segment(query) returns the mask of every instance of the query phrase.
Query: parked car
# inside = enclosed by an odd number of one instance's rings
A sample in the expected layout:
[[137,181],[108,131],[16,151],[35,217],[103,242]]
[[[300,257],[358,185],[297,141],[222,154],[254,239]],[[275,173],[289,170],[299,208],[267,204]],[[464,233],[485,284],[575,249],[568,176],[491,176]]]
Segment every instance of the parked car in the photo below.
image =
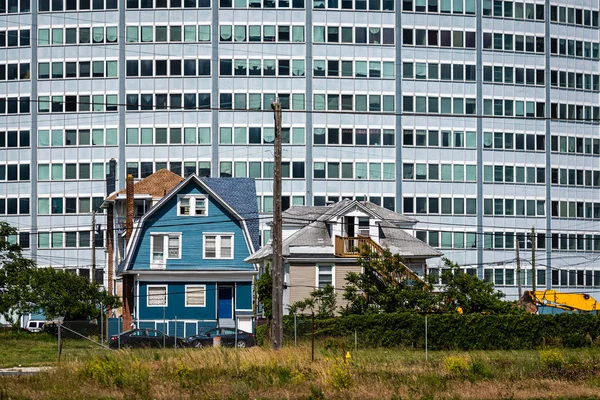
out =
[[46,321],[36,320],[29,320],[25,328],[28,332],[33,333],[37,333],[42,332],[46,323]]
[[256,344],[255,338],[253,334],[240,330],[237,331],[237,344],[236,341],[235,328],[215,328],[203,333],[186,338],[188,345],[192,347],[213,347],[213,339],[216,335],[221,337],[221,345],[227,347],[234,347],[234,345],[240,348],[251,347]]
[[121,348],[150,348],[175,347],[175,340],[177,340],[177,347],[188,347],[186,340],[182,338],[176,338],[162,333],[162,332],[152,329],[133,329],[120,334],[111,336],[109,343],[109,347],[114,349]]

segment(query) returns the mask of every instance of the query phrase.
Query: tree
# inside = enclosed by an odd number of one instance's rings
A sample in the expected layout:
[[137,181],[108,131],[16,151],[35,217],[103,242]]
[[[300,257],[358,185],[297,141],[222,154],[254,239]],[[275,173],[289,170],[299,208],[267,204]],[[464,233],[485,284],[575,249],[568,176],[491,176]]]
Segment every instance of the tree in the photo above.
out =
[[38,293],[35,304],[44,315],[49,318],[63,317],[67,320],[99,318],[101,314],[100,304],[108,308],[117,308],[121,305],[118,297],[108,294],[104,288],[84,277],[65,271],[48,268],[38,268],[33,275],[31,287]]
[[503,301],[505,296],[502,292],[494,290],[493,283],[482,280],[474,275],[470,275],[460,271],[459,266],[455,263],[448,259],[444,258],[445,267],[449,269],[442,274],[442,281],[444,284],[444,290],[440,292],[440,311],[445,312],[454,312],[460,307],[465,314],[476,313],[481,313],[502,314],[516,312],[518,309],[514,307],[514,303]]
[[263,274],[261,275],[257,281],[257,291],[258,301],[262,304],[264,316],[270,320],[272,317],[272,276],[270,271],[270,267],[269,263],[266,263],[265,270]]
[[344,298],[349,302],[343,314],[364,314],[374,312],[390,312],[405,311],[430,312],[435,309],[436,301],[436,296],[432,291],[434,285],[432,281],[416,279],[414,275],[404,264],[401,257],[397,254],[393,255],[387,249],[381,255],[368,249],[364,248],[358,261],[363,271],[362,273],[348,273],[346,279],[348,283],[345,289]]
[[5,222],[0,222],[0,314],[7,320],[15,324],[24,313],[33,311],[34,294],[30,286],[30,279],[31,275],[35,270],[35,264],[30,260],[22,256],[22,249],[13,238],[16,238],[17,230]]
[[8,320],[16,323],[25,312],[42,312],[47,318],[64,317],[68,319],[87,319],[99,317],[101,312],[99,307],[101,303],[108,308],[116,308],[120,306],[120,299],[116,296],[108,295],[105,289],[83,277],[64,271],[48,268],[37,268],[33,260],[23,257],[21,247],[13,242],[11,238],[16,236],[17,232],[15,228],[11,227],[5,222],[0,222],[0,313]]

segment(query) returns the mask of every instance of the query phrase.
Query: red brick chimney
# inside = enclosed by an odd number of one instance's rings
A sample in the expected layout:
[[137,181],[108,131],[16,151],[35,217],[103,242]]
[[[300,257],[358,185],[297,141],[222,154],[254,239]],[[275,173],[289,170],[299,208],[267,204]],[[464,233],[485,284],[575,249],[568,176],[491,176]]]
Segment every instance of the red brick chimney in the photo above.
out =
[[[128,330],[132,328],[133,319],[132,316],[132,312],[134,304],[133,281],[133,275],[123,274],[123,301],[122,322],[123,330]],[[134,187],[133,176],[129,174],[126,180],[126,220],[125,224],[126,234],[125,238],[126,242],[125,246],[127,247],[130,241],[133,230],[134,202]]]
[[125,238],[126,240],[126,246],[128,245],[133,231],[134,202],[134,187],[133,175],[129,174],[126,180],[126,224],[125,222],[126,234]]

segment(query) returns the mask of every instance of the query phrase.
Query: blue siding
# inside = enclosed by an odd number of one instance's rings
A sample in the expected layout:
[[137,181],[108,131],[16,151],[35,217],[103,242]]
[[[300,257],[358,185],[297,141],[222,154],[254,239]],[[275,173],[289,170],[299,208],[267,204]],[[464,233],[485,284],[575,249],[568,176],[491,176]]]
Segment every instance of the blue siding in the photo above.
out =
[[169,330],[169,336],[175,336],[179,338],[181,338],[185,337],[185,325],[183,321],[170,321],[168,322]]
[[252,310],[252,282],[238,282],[236,285],[236,301],[235,306],[236,310]]
[[[216,320],[216,284],[192,281],[164,283],[167,285],[168,306],[164,309],[164,318],[168,320],[180,319],[183,320]],[[162,283],[152,282],[140,282],[139,288],[140,292],[138,318],[141,320],[152,320],[163,321],[163,307],[147,307],[147,285],[162,285]],[[206,307],[185,307],[185,285],[194,285],[196,284],[202,284],[206,285]]]
[[[250,255],[250,251],[241,223],[212,197],[208,196],[208,215],[204,217],[184,216],[177,216],[177,194],[148,218],[142,230],[142,236],[131,260],[133,270],[148,270],[150,266],[151,251],[150,244],[151,233],[182,233],[182,250],[181,259],[170,259],[166,261],[166,270],[199,270],[203,269],[240,270],[253,271],[253,266],[242,261]],[[203,259],[203,233],[234,233],[234,258],[226,260]],[[195,181],[191,181],[180,190],[178,194],[199,194],[208,195]]]
[[138,328],[145,329],[155,329],[155,323],[153,322],[147,322],[141,321],[139,324]]

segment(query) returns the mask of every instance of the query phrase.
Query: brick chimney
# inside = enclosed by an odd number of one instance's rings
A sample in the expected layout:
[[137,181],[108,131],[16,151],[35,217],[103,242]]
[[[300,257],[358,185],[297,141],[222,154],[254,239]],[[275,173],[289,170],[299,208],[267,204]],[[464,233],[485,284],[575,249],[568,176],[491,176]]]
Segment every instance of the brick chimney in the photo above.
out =
[[125,238],[126,240],[126,246],[128,245],[133,231],[134,202],[134,184],[133,177],[130,173],[126,179],[126,224],[125,222],[126,234]]

